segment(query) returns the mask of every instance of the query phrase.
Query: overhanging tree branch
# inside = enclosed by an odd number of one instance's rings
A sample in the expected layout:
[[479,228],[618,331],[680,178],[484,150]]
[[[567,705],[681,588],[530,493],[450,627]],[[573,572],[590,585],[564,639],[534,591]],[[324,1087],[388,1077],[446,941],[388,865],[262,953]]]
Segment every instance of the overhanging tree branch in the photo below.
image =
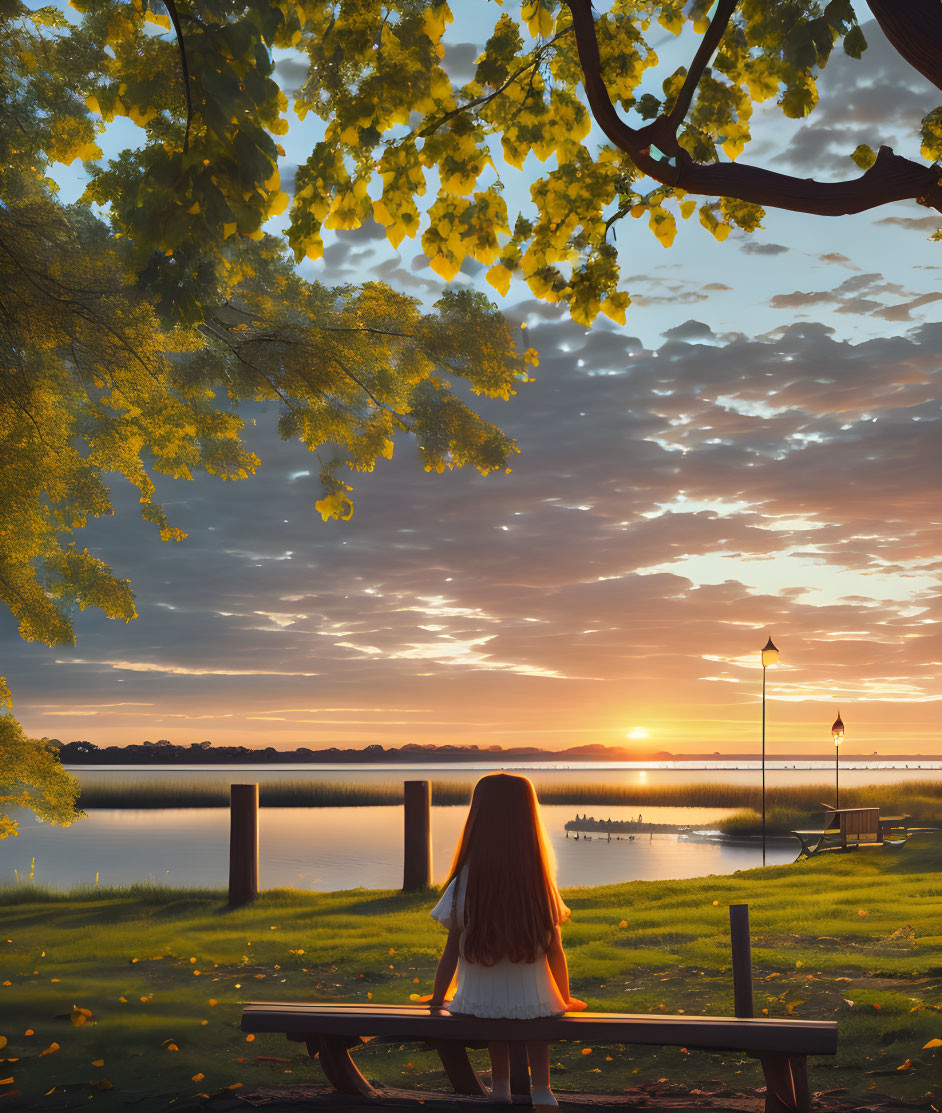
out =
[[163,0],[174,29],[180,54],[187,113],[183,147],[183,152],[187,153],[193,110],[190,86],[190,74],[186,50],[178,13],[176,7],[175,0]]
[[942,88],[942,4],[935,0],[866,0],[870,9],[887,38],[902,57],[937,87]]
[[565,0],[571,11],[586,94],[594,118],[611,142],[627,153],[640,171],[658,182],[695,194],[726,197],[757,204],[818,215],[835,216],[861,212],[897,200],[912,199],[942,212],[942,187],[939,167],[922,165],[897,155],[888,147],[881,145],[876,162],[861,177],[833,184],[797,177],[739,163],[698,164],[687,156],[664,160],[652,158],[649,143],[657,122],[643,129],[633,129],[622,120],[611,101],[602,73],[599,50],[590,0]]
[[669,113],[654,123],[665,120],[665,139],[672,142],[673,149],[669,151],[659,147],[667,153],[678,157],[682,151],[676,139],[676,134],[688,111],[695,91],[704,72],[720,42],[739,0],[721,0],[697,51],[675,102]]

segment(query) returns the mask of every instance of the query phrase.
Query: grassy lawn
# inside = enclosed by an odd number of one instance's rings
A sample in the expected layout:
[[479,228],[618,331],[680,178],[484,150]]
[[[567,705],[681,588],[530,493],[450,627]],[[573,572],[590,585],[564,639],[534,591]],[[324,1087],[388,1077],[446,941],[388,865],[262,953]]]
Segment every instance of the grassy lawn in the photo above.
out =
[[[241,1003],[254,1000],[340,1000],[402,1002],[429,990],[444,932],[427,916],[435,896],[361,890],[321,894],[290,890],[270,890],[250,908],[229,912],[222,892],[139,888],[54,894],[24,886],[0,890],[0,1060],[0,1109],[135,1108],[145,1113],[204,1094],[307,1080],[318,1073],[281,1036],[247,1038],[238,1030]],[[574,915],[564,934],[575,991],[593,1010],[732,1014],[727,905],[750,904],[757,1012],[840,1021],[839,1053],[811,1063],[812,1090],[845,1089],[849,1098],[887,1094],[942,1107],[942,1048],[924,1049],[942,1030],[942,833],[922,833],[905,845],[824,856],[797,864],[689,880],[646,882],[565,891]],[[553,1051],[558,1089],[615,1091],[664,1078],[692,1087],[720,1080],[738,1088],[762,1085],[753,1060],[678,1049],[648,1050],[558,1045]],[[446,1088],[434,1056],[416,1046],[376,1043],[356,1053],[363,1073],[394,1086]]]

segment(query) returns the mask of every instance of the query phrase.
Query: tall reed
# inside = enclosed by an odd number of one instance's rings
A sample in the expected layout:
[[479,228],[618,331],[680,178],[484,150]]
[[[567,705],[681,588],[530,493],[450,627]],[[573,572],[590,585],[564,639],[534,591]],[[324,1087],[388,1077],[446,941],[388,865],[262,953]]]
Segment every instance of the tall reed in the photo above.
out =
[[[582,810],[606,807],[688,806],[737,809],[756,808],[760,800],[757,786],[722,783],[626,785],[571,782],[563,783],[537,783],[537,793],[544,804],[572,805]],[[141,780],[116,783],[89,781],[83,784],[79,804],[85,809],[226,807],[229,801],[229,785],[204,781],[162,783]],[[402,785],[395,783],[352,784],[296,779],[260,783],[260,804],[264,807],[314,807],[393,806],[402,804]],[[845,806],[880,806],[883,813],[906,811],[920,824],[942,820],[942,780],[922,779],[887,785],[872,785],[841,789],[841,803]],[[833,799],[833,784],[813,784],[772,787],[766,793],[767,808],[798,815],[820,814],[822,803]],[[432,800],[435,805],[466,805],[470,799],[470,781],[432,781]]]

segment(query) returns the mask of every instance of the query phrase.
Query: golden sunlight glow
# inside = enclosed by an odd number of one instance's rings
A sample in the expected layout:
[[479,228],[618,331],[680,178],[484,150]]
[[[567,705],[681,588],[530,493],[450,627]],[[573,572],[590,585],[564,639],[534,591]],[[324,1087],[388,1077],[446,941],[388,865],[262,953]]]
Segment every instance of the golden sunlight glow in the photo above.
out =
[[636,726],[631,729],[626,735],[626,738],[634,740],[641,740],[649,738],[649,732],[643,728]]

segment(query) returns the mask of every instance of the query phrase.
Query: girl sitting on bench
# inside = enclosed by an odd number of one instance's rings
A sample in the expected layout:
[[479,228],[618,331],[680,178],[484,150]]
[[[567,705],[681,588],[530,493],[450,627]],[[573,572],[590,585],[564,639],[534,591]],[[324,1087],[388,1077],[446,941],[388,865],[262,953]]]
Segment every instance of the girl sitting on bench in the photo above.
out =
[[[559,928],[571,914],[555,884],[553,857],[541,822],[535,789],[526,777],[504,773],[486,775],[477,782],[445,890],[431,915],[449,929],[448,937],[436,971],[430,1007],[441,1007],[457,969],[457,988],[448,1010],[480,1017],[531,1019],[585,1008],[585,1003],[570,997],[568,970]],[[527,1041],[531,1078],[531,1097],[534,1113],[549,1113],[559,1107],[549,1081],[549,1043]],[[489,1043],[493,1095],[496,1101],[511,1103],[508,1043],[494,1042]]]

